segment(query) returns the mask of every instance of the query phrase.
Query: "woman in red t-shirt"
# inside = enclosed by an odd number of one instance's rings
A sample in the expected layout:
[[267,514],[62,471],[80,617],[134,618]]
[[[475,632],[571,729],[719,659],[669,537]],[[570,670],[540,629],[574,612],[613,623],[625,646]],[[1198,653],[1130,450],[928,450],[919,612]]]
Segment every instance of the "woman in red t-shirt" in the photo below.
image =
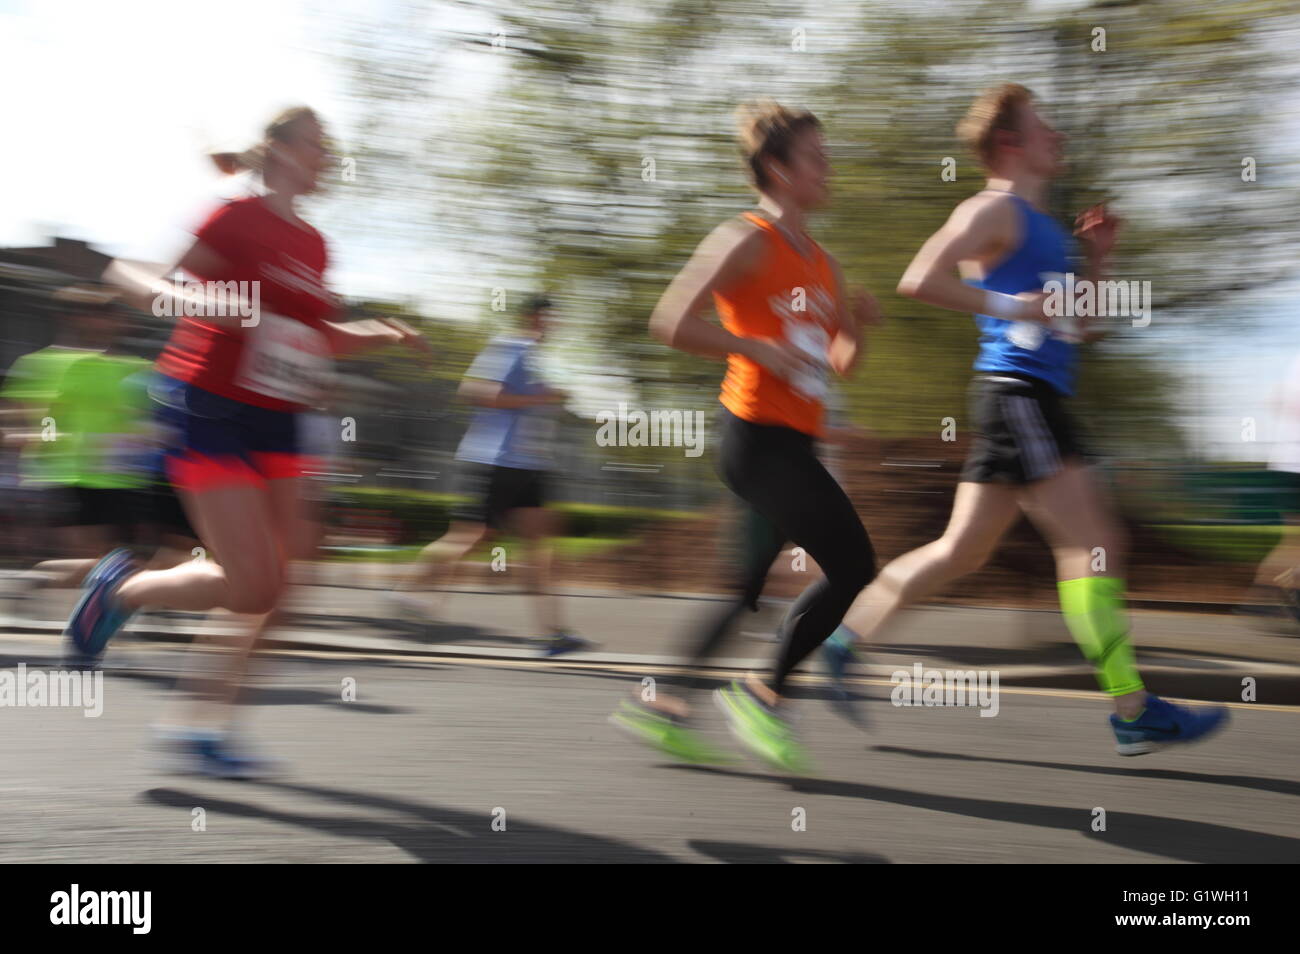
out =
[[[217,608],[263,616],[230,664],[219,701],[233,700],[246,658],[284,590],[288,563],[313,544],[317,534],[307,512],[299,434],[301,414],[319,400],[332,355],[398,343],[428,351],[427,342],[405,324],[387,319],[341,324],[341,305],[323,281],[328,259],[324,237],[295,213],[296,198],[314,191],[328,157],[323,128],[311,109],[300,107],[283,112],[266,129],[263,142],[245,154],[214,157],[225,172],[245,167],[260,170],[266,193],[229,202],[215,211],[196,231],[196,239],[177,266],[195,280],[180,288],[151,281],[118,263],[109,274],[154,315],[178,316],[172,337],[158,360],[160,418],[173,437],[166,455],[167,473],[210,557],[166,570],[138,571],[125,549],[110,554],[87,576],[84,593],[67,627],[74,659],[94,664],[111,636],[142,606],[195,611]],[[230,751],[223,729],[190,727],[179,735],[203,771],[245,775],[253,766]]]

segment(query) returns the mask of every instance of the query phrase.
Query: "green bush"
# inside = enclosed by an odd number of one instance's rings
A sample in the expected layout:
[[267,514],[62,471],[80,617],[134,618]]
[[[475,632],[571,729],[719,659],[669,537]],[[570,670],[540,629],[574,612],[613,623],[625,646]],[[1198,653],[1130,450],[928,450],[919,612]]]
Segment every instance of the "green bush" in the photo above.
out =
[[1204,559],[1232,563],[1257,564],[1276,546],[1284,533],[1297,533],[1295,529],[1276,526],[1246,525],[1159,525],[1150,527],[1171,545],[1182,551]]

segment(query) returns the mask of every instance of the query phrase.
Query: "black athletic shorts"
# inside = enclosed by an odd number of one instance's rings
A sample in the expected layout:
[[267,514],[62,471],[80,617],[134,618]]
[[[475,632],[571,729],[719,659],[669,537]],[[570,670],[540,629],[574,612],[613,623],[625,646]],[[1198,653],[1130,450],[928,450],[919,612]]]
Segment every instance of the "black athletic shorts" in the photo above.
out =
[[77,496],[73,487],[60,484],[24,487],[19,489],[21,515],[30,526],[42,528],[53,528],[77,525],[75,519],[78,508]]
[[141,535],[140,530],[147,527],[171,535],[197,539],[176,493],[169,484],[161,482],[140,489],[95,488],[75,487],[69,489],[73,505],[62,513],[55,525],[79,527],[105,526],[113,528],[115,541],[123,543],[146,543],[153,537],[147,533]]
[[161,533],[196,540],[200,539],[189,521],[182,504],[174,488],[168,483],[160,481],[153,484],[147,489],[138,492],[139,507],[138,514],[139,523],[151,526]]
[[960,478],[965,482],[1027,484],[1056,475],[1070,458],[1085,458],[1087,454],[1077,426],[1066,409],[1064,399],[1053,387],[1038,379],[1002,373],[978,374],[972,381],[969,392],[969,406],[974,435]]
[[517,508],[535,508],[545,506],[545,475],[543,471],[461,462],[457,476],[457,492],[468,499],[455,507],[452,514],[453,520],[484,524],[494,529],[502,529],[505,514]]
[[114,540],[131,543],[134,539],[134,529],[139,506],[137,491],[130,489],[106,488],[95,488],[76,486],[71,489],[76,502],[75,509],[64,517],[64,525],[78,527],[109,526],[115,530]]

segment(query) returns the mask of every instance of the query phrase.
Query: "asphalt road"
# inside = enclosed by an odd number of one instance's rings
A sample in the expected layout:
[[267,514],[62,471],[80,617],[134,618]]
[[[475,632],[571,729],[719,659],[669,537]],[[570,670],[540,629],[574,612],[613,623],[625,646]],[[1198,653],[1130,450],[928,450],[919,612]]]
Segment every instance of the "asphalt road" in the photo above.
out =
[[[633,666],[575,672],[560,664],[504,660],[443,661],[298,652],[276,654],[262,665],[245,709],[250,739],[287,764],[274,781],[235,782],[162,774],[147,750],[149,727],[175,698],[169,687],[184,657],[180,646],[115,646],[98,719],[71,708],[1,708],[0,862],[1096,862],[1300,862],[1300,709],[1238,704],[1229,733],[1198,746],[1126,760],[1114,754],[1105,700],[1094,694],[1003,687],[995,719],[970,708],[893,707],[885,684],[868,688],[870,733],[849,726],[814,694],[798,702],[800,728],[817,766],[816,778],[784,778],[748,759],[722,769],[677,767],[615,731],[606,718],[639,675]],[[10,636],[0,641],[0,669],[51,664],[54,640]],[[732,749],[717,712],[705,707],[702,724],[719,745]],[[356,701],[342,701],[344,679],[355,679]],[[1093,831],[1096,808],[1104,809],[1106,831]]]

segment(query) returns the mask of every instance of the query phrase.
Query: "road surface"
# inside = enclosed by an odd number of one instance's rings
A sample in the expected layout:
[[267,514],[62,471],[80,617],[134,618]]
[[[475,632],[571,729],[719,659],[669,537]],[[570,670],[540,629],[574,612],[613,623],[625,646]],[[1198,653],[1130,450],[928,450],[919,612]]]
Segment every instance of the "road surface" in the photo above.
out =
[[[561,664],[510,660],[446,660],[301,652],[282,652],[263,663],[246,709],[249,735],[263,751],[287,760],[282,776],[263,782],[222,781],[162,774],[146,749],[150,725],[175,698],[168,688],[183,659],[182,647],[144,643],[114,648],[100,718],[69,708],[1,708],[0,862],[1097,862],[1300,862],[1300,709],[1236,705],[1229,734],[1195,747],[1127,760],[1114,755],[1104,699],[1092,693],[1003,688],[997,717],[985,718],[974,708],[894,707],[885,684],[868,687],[870,733],[845,723],[815,694],[799,701],[800,728],[816,764],[816,778],[785,778],[747,759],[722,769],[676,767],[615,731],[606,718],[639,675],[633,666],[574,671]],[[0,640],[0,669],[53,664],[56,641],[10,635]],[[717,712],[706,707],[702,724],[718,744],[733,749]],[[343,685],[355,679],[356,701],[343,701]],[[1104,809],[1106,831],[1093,831],[1097,808]]]

